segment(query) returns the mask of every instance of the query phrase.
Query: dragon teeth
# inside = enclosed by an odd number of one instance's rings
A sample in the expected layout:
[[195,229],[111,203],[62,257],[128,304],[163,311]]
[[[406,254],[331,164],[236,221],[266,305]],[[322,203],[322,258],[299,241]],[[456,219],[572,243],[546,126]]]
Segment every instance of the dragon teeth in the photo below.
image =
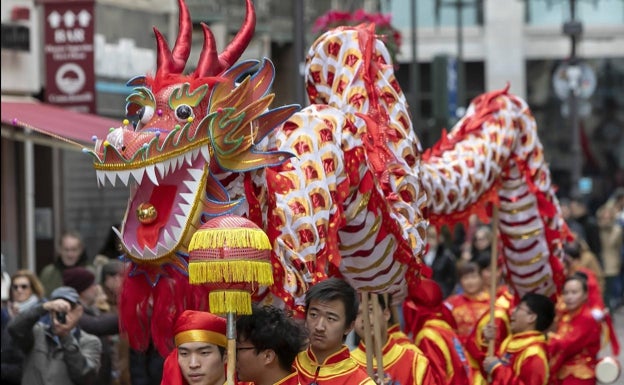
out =
[[156,168],[152,165],[145,167],[146,173],[152,183],[157,186],[160,184],[156,175],[155,169]]

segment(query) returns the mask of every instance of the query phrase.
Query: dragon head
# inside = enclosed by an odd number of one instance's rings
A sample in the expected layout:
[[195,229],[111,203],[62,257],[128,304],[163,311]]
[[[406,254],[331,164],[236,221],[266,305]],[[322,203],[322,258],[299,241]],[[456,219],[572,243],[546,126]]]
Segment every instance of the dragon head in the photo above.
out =
[[170,263],[185,270],[188,245],[195,230],[210,218],[233,210],[241,201],[232,199],[213,174],[217,170],[244,172],[282,163],[292,154],[260,149],[255,145],[296,110],[297,105],[268,110],[274,96],[268,92],[274,78],[274,67],[270,61],[245,61],[233,67],[254,34],[255,18],[252,2],[247,0],[247,15],[242,28],[223,53],[217,55],[214,36],[208,27],[203,24],[204,44],[197,67],[190,75],[182,75],[189,55],[192,29],[190,16],[184,1],[180,0],[180,33],[171,52],[159,30],[154,29],[158,48],[157,72],[153,77],[142,76],[130,80],[128,84],[134,86],[134,92],[127,97],[126,116],[139,119],[134,125],[127,118],[121,127],[111,128],[104,139],[94,138],[94,149],[85,149],[93,158],[99,184],[116,184],[117,179],[130,188],[130,197],[122,227],[117,231],[127,257],[138,264],[157,266]]

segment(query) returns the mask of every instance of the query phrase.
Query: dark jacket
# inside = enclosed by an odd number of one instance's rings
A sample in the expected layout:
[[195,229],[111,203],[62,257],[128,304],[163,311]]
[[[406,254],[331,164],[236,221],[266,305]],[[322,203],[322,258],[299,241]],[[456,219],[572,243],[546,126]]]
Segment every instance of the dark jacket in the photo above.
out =
[[457,282],[456,259],[450,250],[442,245],[440,245],[436,251],[436,255],[431,266],[433,273],[432,279],[440,285],[444,298],[446,298],[453,293]]
[[1,349],[1,378],[3,384],[14,385],[19,385],[21,381],[24,354],[13,342],[8,332],[7,326],[11,318],[7,308],[3,307],[1,312],[2,322]]

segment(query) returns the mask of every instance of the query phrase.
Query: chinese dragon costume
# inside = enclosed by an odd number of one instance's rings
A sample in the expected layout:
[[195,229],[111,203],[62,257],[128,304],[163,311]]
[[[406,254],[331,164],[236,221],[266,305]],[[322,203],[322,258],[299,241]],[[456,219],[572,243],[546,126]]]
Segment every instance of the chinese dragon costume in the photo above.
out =
[[533,118],[525,102],[504,90],[485,94],[473,100],[462,120],[432,148],[424,152],[413,130],[406,99],[395,77],[389,53],[371,25],[338,28],[322,34],[310,48],[305,65],[307,91],[311,105],[301,109],[297,104],[271,108],[274,68],[270,60],[236,62],[254,34],[255,18],[252,2],[247,0],[247,15],[240,31],[224,51],[218,54],[211,30],[203,24],[204,44],[197,66],[191,74],[184,74],[191,47],[192,23],[185,3],[179,0],[179,34],[172,50],[158,30],[154,29],[158,49],[156,74],[129,80],[135,91],[127,98],[127,116],[138,120],[112,129],[90,149],[99,184],[120,182],[131,187],[127,211],[118,233],[131,266],[120,302],[121,326],[135,349],[145,349],[151,338],[164,355],[168,350],[173,322],[184,309],[208,309],[208,286],[188,284],[189,243],[194,232],[212,217],[229,214],[247,217],[266,232],[273,246],[271,260],[275,283],[269,287],[257,287],[253,294],[255,300],[277,303],[297,313],[301,312],[306,288],[329,276],[343,277],[358,290],[392,294],[397,301],[406,295],[405,279],[416,279],[420,273],[426,226],[462,223],[473,213],[487,220],[489,203],[499,207],[501,251],[510,285],[519,295],[532,290],[553,296],[560,271],[561,240],[566,234]]

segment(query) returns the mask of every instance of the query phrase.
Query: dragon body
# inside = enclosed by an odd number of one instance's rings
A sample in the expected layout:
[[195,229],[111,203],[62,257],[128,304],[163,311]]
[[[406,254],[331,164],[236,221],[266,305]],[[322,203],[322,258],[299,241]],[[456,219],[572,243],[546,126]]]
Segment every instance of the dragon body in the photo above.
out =
[[538,291],[552,295],[563,227],[532,117],[524,102],[504,91],[484,95],[475,101],[462,121],[433,149],[423,153],[412,126],[404,96],[394,75],[387,49],[374,33],[374,26],[342,27],[325,33],[311,46],[306,63],[306,85],[311,104],[302,109],[295,105],[271,108],[274,70],[269,60],[235,63],[253,33],[254,20],[252,3],[247,0],[248,14],[240,33],[222,54],[217,54],[211,31],[203,25],[205,44],[196,70],[188,76],[182,73],[190,51],[190,18],[184,2],[180,0],[180,33],[171,52],[157,29],[158,69],[154,76],[131,79],[135,92],[127,98],[127,114],[138,118],[136,126],[127,122],[113,129],[90,150],[100,184],[120,182],[130,186],[129,206],[118,234],[131,265],[120,302],[121,325],[134,348],[145,348],[151,339],[163,354],[170,348],[171,325],[183,309],[208,309],[208,286],[188,284],[189,243],[194,232],[211,217],[227,214],[243,215],[265,230],[273,246],[272,263],[275,283],[270,287],[256,287],[253,293],[255,300],[276,303],[301,313],[305,291],[312,284],[329,276],[343,277],[359,290],[393,294],[398,301],[405,295],[405,280],[419,277],[426,226],[460,222],[489,202],[500,204],[503,253],[511,282],[517,292]]

